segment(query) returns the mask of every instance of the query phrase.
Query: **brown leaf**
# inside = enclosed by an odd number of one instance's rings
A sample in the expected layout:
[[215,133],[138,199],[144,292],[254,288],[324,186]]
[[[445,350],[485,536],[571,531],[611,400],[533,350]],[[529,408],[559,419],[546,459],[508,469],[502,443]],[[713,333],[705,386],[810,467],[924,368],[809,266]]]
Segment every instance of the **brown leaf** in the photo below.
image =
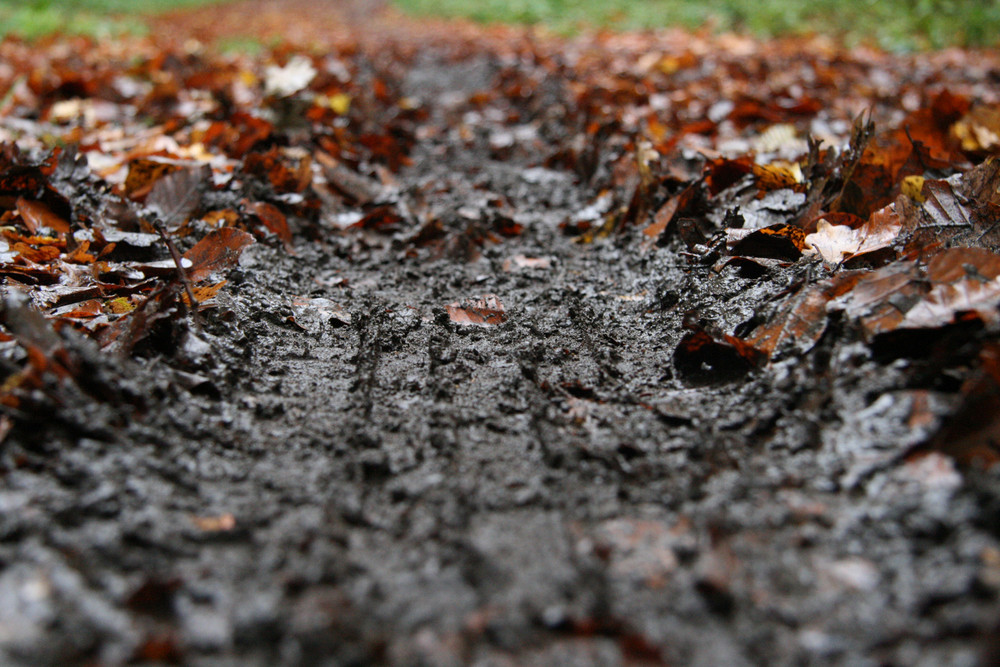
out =
[[730,230],[733,242],[729,253],[736,256],[769,258],[788,261],[796,261],[801,255],[803,250],[806,246],[804,231],[798,227],[781,223],[757,230]]
[[831,224],[822,218],[818,223],[816,232],[805,237],[804,241],[809,251],[818,253],[828,263],[838,265],[848,258],[882,249],[892,244],[902,228],[902,223],[894,205],[873,212],[870,218],[860,228],[854,229],[848,226]]
[[249,213],[257,217],[266,228],[278,236],[286,248],[290,248],[292,240],[292,234],[287,222],[285,215],[275,206],[269,203],[260,201],[251,203],[244,200],[244,205]]
[[200,530],[206,532],[224,532],[231,531],[237,525],[234,516],[230,513],[226,513],[219,516],[204,517],[194,516],[190,517],[192,522]]
[[40,230],[50,229],[58,233],[70,233],[70,224],[53,211],[45,203],[19,197],[16,202],[18,212],[31,233],[38,234]]
[[771,357],[785,346],[791,347],[798,354],[803,354],[813,347],[826,329],[827,321],[827,305],[830,300],[847,292],[855,285],[862,276],[861,272],[845,273],[837,274],[830,279],[798,291],[786,301],[774,316],[763,326],[758,328],[746,342]]
[[899,326],[907,328],[932,328],[947,325],[963,313],[974,313],[985,322],[997,323],[1000,319],[996,304],[1000,301],[1000,256],[984,249],[970,248],[950,248],[933,257],[927,265],[927,278],[931,284],[930,292],[920,301],[907,311]]
[[644,234],[654,240],[659,239],[667,230],[670,224],[675,218],[678,212],[683,210],[692,201],[696,188],[692,183],[686,187],[679,193],[669,198],[653,215],[653,222],[643,230]]
[[504,307],[498,296],[491,294],[487,294],[477,298],[467,299],[464,303],[456,302],[447,305],[446,309],[452,322],[464,325],[491,326],[503,323],[507,317],[504,311]]
[[129,165],[128,173],[124,184],[125,192],[130,198],[138,200],[149,194],[157,180],[182,168],[177,162],[158,158],[139,158],[132,161]]
[[172,227],[182,225],[199,206],[201,202],[201,194],[200,187],[211,179],[211,169],[206,165],[192,169],[179,169],[161,177],[153,183],[145,202],[149,207],[157,209],[164,223]]
[[873,336],[895,330],[905,316],[905,312],[896,304],[912,304],[917,302],[925,291],[921,273],[915,264],[898,262],[880,269],[864,274],[851,291],[831,302],[830,309],[843,310],[849,319],[858,320],[869,339]]
[[222,270],[236,264],[242,251],[254,242],[252,235],[246,232],[230,227],[226,227],[212,232],[184,254],[184,259],[191,260],[191,266],[186,269],[189,280],[196,282],[203,280],[214,272]]
[[985,344],[979,355],[978,366],[961,388],[962,397],[961,404],[939,433],[927,444],[927,448],[943,452],[963,465],[990,468],[1000,463],[1000,448],[997,444],[1000,440],[1000,345],[994,342]]
[[300,157],[289,154],[289,151],[282,151],[275,146],[265,153],[252,152],[244,158],[243,168],[245,172],[269,180],[276,193],[301,193],[308,187],[312,180],[311,159],[307,153]]
[[692,386],[700,386],[733,382],[743,378],[761,362],[762,354],[747,343],[733,336],[723,335],[717,339],[700,327],[694,326],[681,340],[674,352],[674,366],[682,380]]

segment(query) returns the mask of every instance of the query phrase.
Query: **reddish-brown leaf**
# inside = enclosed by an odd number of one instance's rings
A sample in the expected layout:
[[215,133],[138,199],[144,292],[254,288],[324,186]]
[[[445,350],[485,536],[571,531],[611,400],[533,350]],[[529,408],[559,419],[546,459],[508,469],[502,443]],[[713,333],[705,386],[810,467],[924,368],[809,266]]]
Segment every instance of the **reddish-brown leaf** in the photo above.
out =
[[269,203],[260,201],[251,203],[245,201],[244,204],[248,212],[259,219],[260,221],[268,230],[277,235],[286,247],[290,247],[292,240],[292,234],[287,222],[285,215],[275,206]]
[[187,274],[189,279],[194,282],[202,281],[214,272],[222,270],[236,264],[242,251],[254,242],[252,234],[230,227],[226,227],[212,232],[184,254],[184,259],[191,260],[191,266],[187,268]]
[[149,194],[157,180],[180,169],[181,165],[161,159],[147,158],[139,158],[132,161],[129,165],[128,174],[124,183],[125,193],[133,199],[141,199]]
[[38,234],[40,230],[49,229],[58,233],[70,233],[70,225],[66,220],[51,210],[51,208],[42,202],[18,197],[16,204],[18,212],[31,233]]
[[477,298],[468,299],[464,302],[455,302],[447,305],[446,309],[452,322],[465,325],[491,326],[503,323],[507,319],[502,302],[497,295],[487,294]]
[[836,275],[830,279],[801,290],[788,298],[775,315],[763,326],[758,328],[746,342],[768,356],[772,356],[786,346],[790,347],[798,354],[803,354],[813,347],[826,329],[827,321],[827,304],[833,299],[849,291],[863,275],[859,272],[848,273],[844,272]]
[[700,327],[694,326],[681,340],[674,352],[674,366],[682,380],[690,385],[697,386],[728,383],[742,379],[763,360],[763,355],[746,342],[733,336],[723,335],[716,338]]

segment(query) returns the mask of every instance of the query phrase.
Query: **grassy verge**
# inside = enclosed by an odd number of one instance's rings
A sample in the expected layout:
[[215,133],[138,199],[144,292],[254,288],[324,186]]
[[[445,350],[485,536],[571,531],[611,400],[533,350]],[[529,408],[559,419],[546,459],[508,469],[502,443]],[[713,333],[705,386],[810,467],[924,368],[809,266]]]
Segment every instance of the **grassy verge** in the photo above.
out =
[[68,34],[81,34],[102,37],[124,34],[143,34],[149,31],[149,25],[139,16],[173,9],[203,5],[226,0],[0,0],[0,35],[15,34],[31,39],[58,32]]
[[952,46],[996,46],[1000,40],[1000,3],[996,0],[754,0],[633,0],[627,3],[616,0],[393,0],[402,10],[419,15],[462,16],[485,22],[508,22],[546,25],[560,32],[573,32],[584,26],[604,25],[617,29],[638,29],[678,26],[694,29],[709,26],[719,30],[738,30],[764,37],[785,34],[816,32],[837,36],[848,44],[871,43],[895,51]]
[[[543,24],[558,32],[571,33],[588,26],[605,26],[623,30],[679,26],[695,30],[707,26],[719,30],[738,30],[764,37],[785,34],[816,32],[834,35],[850,45],[865,42],[895,51],[953,46],[997,46],[1000,42],[1000,0],[754,0],[630,0],[422,0],[392,0],[398,8],[415,15],[461,16],[484,22]],[[126,33],[141,34],[150,29],[140,15],[233,0],[0,0],[0,35],[14,32],[30,39],[55,32],[104,36]]]

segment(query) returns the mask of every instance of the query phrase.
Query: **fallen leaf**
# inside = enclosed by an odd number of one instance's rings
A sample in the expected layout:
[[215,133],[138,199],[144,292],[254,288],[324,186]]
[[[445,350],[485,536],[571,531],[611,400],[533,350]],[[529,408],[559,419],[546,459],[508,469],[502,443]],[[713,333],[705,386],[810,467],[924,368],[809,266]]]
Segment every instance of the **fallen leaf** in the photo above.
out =
[[512,272],[518,269],[549,269],[551,266],[551,257],[530,257],[523,255],[516,255],[504,260],[502,267],[505,272]]
[[960,143],[963,150],[972,152],[987,151],[993,151],[1000,148],[1000,106],[990,105],[980,105],[973,108],[951,127],[951,133]]
[[676,347],[673,356],[674,366],[681,379],[688,385],[695,386],[730,383],[741,379],[758,366],[763,357],[760,352],[747,343],[733,336],[723,335],[716,339],[701,327],[693,326]]
[[316,75],[317,71],[313,65],[311,60],[303,56],[293,56],[284,66],[271,65],[266,68],[264,86],[266,94],[278,97],[286,97],[294,94],[306,88]]
[[193,283],[203,280],[213,273],[230,267],[236,264],[242,251],[254,242],[252,235],[244,231],[229,227],[225,227],[210,233],[184,254],[183,258],[191,261],[191,266],[187,270],[187,276]]
[[735,256],[768,258],[789,261],[795,261],[802,255],[802,251],[806,248],[805,233],[801,228],[783,223],[759,229],[727,229],[727,244],[730,254]]
[[898,326],[902,328],[931,328],[944,326],[954,321],[961,313],[973,313],[986,323],[995,324],[1000,323],[1000,312],[996,309],[1000,300],[1000,255],[979,248],[949,248],[931,258],[927,267],[927,279],[930,283],[930,290],[922,299],[911,307]]
[[352,315],[338,304],[329,299],[321,297],[310,298],[310,297],[296,296],[292,302],[292,307],[295,314],[295,323],[304,329],[318,334],[324,327],[330,326],[337,327],[350,325],[352,321]]
[[292,234],[287,222],[285,215],[275,206],[269,203],[259,201],[251,203],[244,201],[244,205],[248,213],[258,218],[267,229],[278,236],[287,249],[291,247],[292,241]]
[[207,532],[224,532],[234,530],[236,523],[234,516],[230,513],[226,513],[218,516],[208,517],[191,516],[191,520],[198,529]]
[[789,347],[795,354],[802,355],[809,351],[819,340],[826,328],[828,320],[827,305],[831,300],[851,290],[862,276],[860,272],[844,272],[835,275],[829,279],[815,284],[798,291],[786,300],[776,313],[762,326],[755,330],[752,336],[746,339],[747,343],[770,357]]
[[206,164],[196,168],[180,168],[164,175],[153,182],[145,201],[146,205],[157,212],[161,220],[169,227],[177,227],[186,222],[192,213],[199,208],[201,201],[201,187],[211,179],[211,170]]
[[468,299],[464,302],[455,302],[447,305],[446,309],[450,319],[454,323],[464,325],[491,326],[501,324],[507,319],[502,302],[497,295],[487,294],[480,297]]
[[150,193],[156,181],[161,178],[182,168],[181,164],[174,161],[161,158],[138,158],[129,163],[128,172],[124,185],[125,193],[133,199],[141,199]]
[[48,206],[42,202],[18,197],[16,202],[17,210],[25,224],[33,235],[43,230],[51,230],[57,233],[65,234],[70,232],[70,226],[68,222],[56,213]]
[[817,224],[817,232],[805,236],[804,242],[808,249],[818,254],[829,264],[840,265],[846,258],[871,252],[887,247],[893,243],[902,228],[902,223],[895,210],[895,205],[891,205],[872,214],[867,222],[857,229],[842,225],[832,225],[822,218]]

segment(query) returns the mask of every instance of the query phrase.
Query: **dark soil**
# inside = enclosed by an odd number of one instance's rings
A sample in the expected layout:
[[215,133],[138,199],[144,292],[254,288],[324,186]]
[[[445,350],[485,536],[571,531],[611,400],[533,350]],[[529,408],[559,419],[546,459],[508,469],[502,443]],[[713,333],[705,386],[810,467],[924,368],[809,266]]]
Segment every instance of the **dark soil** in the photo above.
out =
[[[1000,475],[929,446],[962,408],[974,350],[932,356],[874,349],[847,314],[832,313],[819,340],[755,366],[725,346],[691,358],[681,341],[696,328],[743,337],[768,317],[783,297],[825,269],[818,259],[723,269],[693,256],[679,239],[652,246],[638,225],[583,244],[565,228],[598,200],[594,178],[539,158],[568,132],[550,124],[553,107],[571,103],[567,78],[549,74],[519,104],[525,135],[469,98],[494,86],[505,65],[489,50],[471,54],[438,41],[396,68],[401,94],[422,99],[429,114],[385,201],[415,213],[390,230],[298,225],[291,254],[276,241],[248,247],[212,310],[179,318],[123,359],[70,332],[63,344],[87,365],[96,391],[67,388],[56,402],[14,415],[0,461],[0,661],[8,665],[171,663],[198,665],[741,665],[746,664],[987,665],[1000,610]],[[446,306],[485,295],[501,299],[504,321],[486,327],[456,323]],[[421,220],[437,220],[435,243],[418,243]],[[980,80],[957,69],[948,73],[953,91]],[[548,261],[520,266],[518,256]]]

